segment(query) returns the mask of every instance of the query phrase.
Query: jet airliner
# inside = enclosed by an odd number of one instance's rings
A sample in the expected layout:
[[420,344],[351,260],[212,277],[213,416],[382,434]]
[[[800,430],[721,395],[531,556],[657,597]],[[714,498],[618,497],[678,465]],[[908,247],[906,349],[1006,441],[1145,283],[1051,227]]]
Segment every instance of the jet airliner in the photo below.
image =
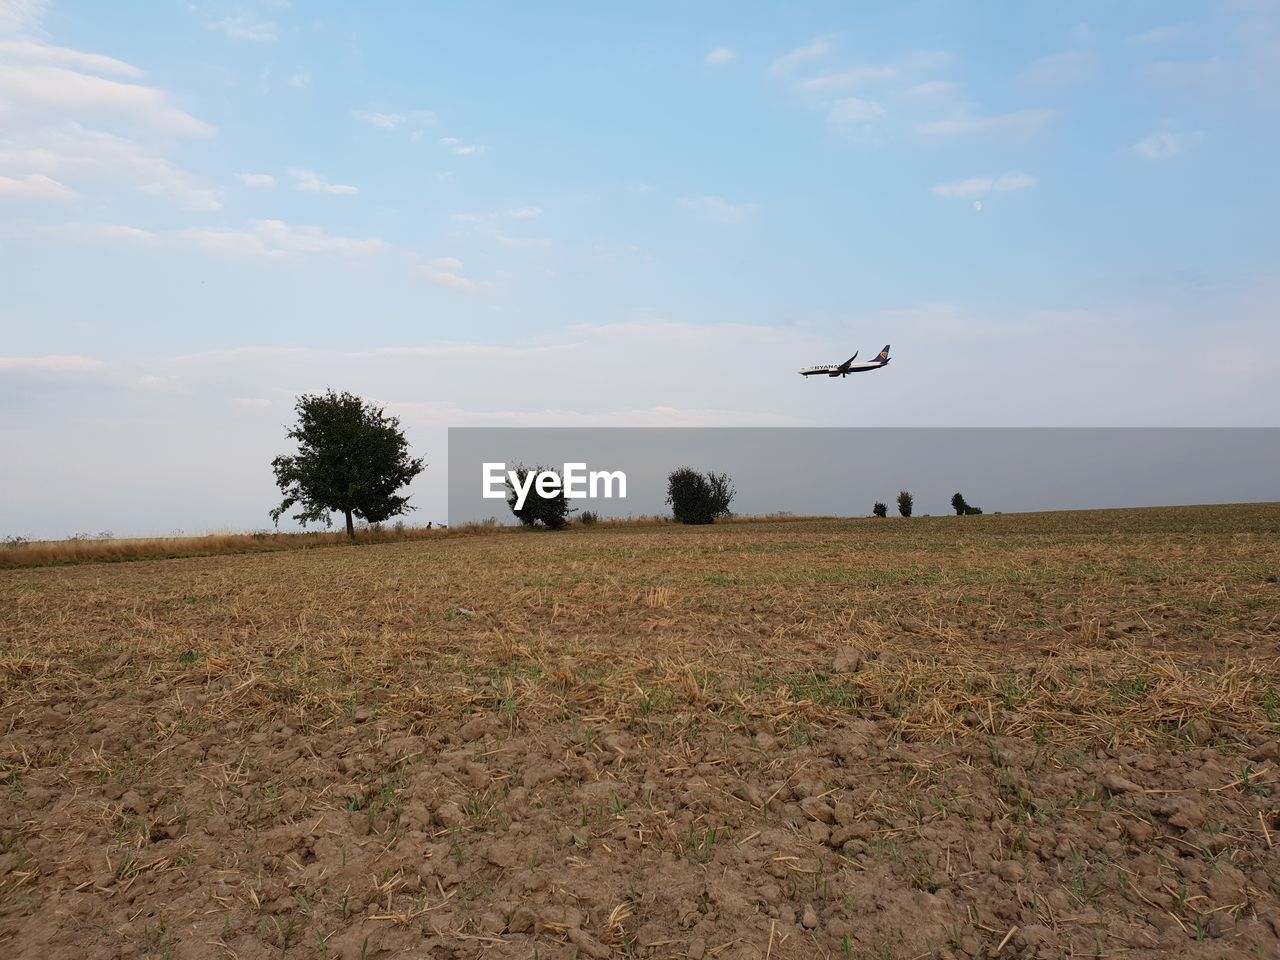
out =
[[879,369],[888,364],[891,359],[889,355],[890,346],[886,345],[878,355],[875,360],[858,364],[853,363],[857,356],[857,352],[845,362],[837,365],[822,365],[805,368],[798,371],[802,376],[825,375],[831,377],[844,377],[852,373]]

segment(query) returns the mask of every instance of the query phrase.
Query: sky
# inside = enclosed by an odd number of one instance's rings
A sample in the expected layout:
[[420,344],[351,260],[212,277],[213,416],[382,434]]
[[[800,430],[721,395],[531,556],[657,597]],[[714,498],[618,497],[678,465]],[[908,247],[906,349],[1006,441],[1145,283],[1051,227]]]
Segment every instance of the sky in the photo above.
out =
[[[1280,128],[1280,5],[1272,0],[1040,3],[356,4],[298,0],[121,3],[0,0],[0,536],[141,535],[264,528],[279,498],[270,471],[300,394],[344,388],[385,406],[430,466],[414,483],[415,521],[444,518],[446,429],[456,426],[1277,426],[1280,397],[1280,197],[1274,175]],[[895,358],[887,369],[840,380],[797,377],[798,367],[874,355],[887,341]]]

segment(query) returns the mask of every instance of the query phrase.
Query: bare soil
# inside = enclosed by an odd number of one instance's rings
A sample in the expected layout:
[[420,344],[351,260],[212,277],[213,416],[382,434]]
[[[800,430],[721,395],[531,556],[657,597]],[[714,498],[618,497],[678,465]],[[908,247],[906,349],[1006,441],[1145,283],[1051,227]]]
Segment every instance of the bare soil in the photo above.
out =
[[574,529],[279,553],[0,571],[0,956],[51,958],[687,957],[691,958],[1278,957],[1280,945],[1280,505],[1024,516]]

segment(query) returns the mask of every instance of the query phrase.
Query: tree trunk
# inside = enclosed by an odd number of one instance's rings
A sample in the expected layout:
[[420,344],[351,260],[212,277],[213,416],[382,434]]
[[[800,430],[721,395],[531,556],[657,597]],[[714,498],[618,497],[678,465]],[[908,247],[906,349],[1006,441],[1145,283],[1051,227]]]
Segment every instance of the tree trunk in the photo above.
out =
[[349,539],[354,540],[354,531],[352,511],[348,509],[345,511],[346,523],[346,531]]

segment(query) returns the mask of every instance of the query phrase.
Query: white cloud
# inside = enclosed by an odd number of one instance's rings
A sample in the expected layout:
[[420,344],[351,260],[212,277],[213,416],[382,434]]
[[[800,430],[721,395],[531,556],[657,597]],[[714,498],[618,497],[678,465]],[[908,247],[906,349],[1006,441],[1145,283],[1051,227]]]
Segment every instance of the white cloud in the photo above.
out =
[[38,173],[64,180],[89,179],[112,182],[123,179],[142,192],[170,197],[185,209],[207,211],[219,209],[222,203],[218,194],[199,183],[142,144],[107,133],[91,132],[73,124],[54,130],[25,131],[14,146],[0,149],[0,169],[10,173]]
[[1046,87],[1075,85],[1091,79],[1097,74],[1099,63],[1097,55],[1087,51],[1064,51],[1041,58],[1027,67],[1020,76],[1023,83]]
[[55,116],[78,120],[86,114],[112,116],[172,135],[207,137],[215,132],[212,126],[173,106],[164,92],[144,85],[124,83],[58,66],[29,64],[18,66],[0,64],[0,117],[25,116],[46,123]]
[[820,76],[797,83],[796,90],[807,93],[831,93],[853,89],[874,82],[892,79],[898,75],[898,69],[892,66],[858,66]]
[[771,64],[770,73],[776,76],[787,74],[799,65],[825,57],[832,49],[830,38],[825,36],[817,38],[807,45],[793,50],[778,58]]
[[48,355],[44,356],[24,357],[0,356],[0,373],[27,373],[69,375],[95,374],[104,371],[107,367],[107,363],[94,358],[78,355]]
[[269,174],[253,173],[242,172],[236,176],[245,187],[270,187],[274,186],[276,182],[275,177]]
[[984,177],[972,178],[937,185],[931,189],[934,195],[946,198],[969,198],[980,197],[995,192],[1011,192],[1033,188],[1037,182],[1035,178],[1024,173],[1010,172],[995,178]]
[[1184,152],[1202,138],[1202,133],[1180,134],[1167,131],[1162,131],[1153,134],[1135,143],[1131,148],[1132,152],[1141,157],[1151,160],[1169,159]]
[[929,98],[949,96],[955,92],[955,84],[949,81],[936,80],[919,83],[906,90],[905,95],[914,98]]
[[39,32],[48,0],[0,0],[0,36],[26,36]]
[[435,122],[435,114],[427,110],[414,110],[406,113],[374,111],[357,111],[353,116],[378,129],[392,131],[405,126],[421,126]]
[[303,168],[289,168],[288,173],[294,181],[295,190],[306,192],[317,192],[335,195],[354,196],[360,193],[359,187],[348,185],[330,183],[314,171]]
[[878,102],[857,98],[846,98],[835,101],[832,105],[828,114],[828,121],[836,124],[855,123],[872,123],[884,118],[885,110]]
[[1193,25],[1185,22],[1158,26],[1130,36],[1127,42],[1133,45],[1145,46],[1162,44],[1178,40],[1190,35],[1193,31]]
[[540,206],[528,204],[499,211],[484,213],[461,212],[452,214],[451,218],[454,222],[470,224],[488,224],[501,220],[530,220],[542,217],[543,211]]
[[417,266],[414,271],[417,275],[438,286],[461,292],[477,292],[483,288],[480,284],[462,275],[464,264],[458,259],[451,257],[442,257]]
[[311,82],[311,77],[309,72],[305,70],[298,70],[291,74],[286,80],[286,84],[295,89],[302,90],[308,88]]
[[62,183],[42,174],[29,174],[20,178],[13,178],[0,175],[0,200],[12,199],[25,200],[48,200],[63,201],[73,199],[77,194]]
[[239,14],[206,23],[207,29],[220,33],[232,39],[264,43],[272,43],[278,39],[277,27],[275,23],[247,14]]
[[736,54],[730,49],[723,47],[718,47],[706,55],[705,63],[709,65],[721,65],[726,64],[736,59]]
[[966,113],[959,113],[951,118],[917,125],[917,132],[925,136],[935,138],[990,134],[995,135],[1030,136],[1040,131],[1053,116],[1053,111],[1046,109],[1030,109],[997,115],[977,116]]
[[45,231],[70,240],[98,242],[124,242],[149,243],[157,240],[157,235],[151,231],[129,225],[105,223],[82,223],[75,222],[45,227]]
[[143,76],[143,71],[132,65],[110,57],[32,41],[9,40],[0,42],[0,59],[12,62],[24,62],[67,67],[99,74],[106,74],[136,79]]
[[280,220],[263,220],[253,222],[248,230],[194,228],[182,230],[174,234],[178,240],[193,244],[209,252],[233,256],[259,256],[271,259],[288,259],[310,255],[367,256],[385,252],[389,247],[384,241],[375,238],[359,239],[333,235],[313,226],[294,226]]
[[699,195],[684,198],[679,201],[682,206],[705,219],[724,224],[739,224],[747,222],[756,215],[758,208],[756,204],[730,202],[718,196],[710,195]]
[[451,152],[458,156],[470,156],[477,155],[484,152],[484,146],[475,144],[466,144],[454,137],[442,137],[439,142],[443,145],[450,149]]

